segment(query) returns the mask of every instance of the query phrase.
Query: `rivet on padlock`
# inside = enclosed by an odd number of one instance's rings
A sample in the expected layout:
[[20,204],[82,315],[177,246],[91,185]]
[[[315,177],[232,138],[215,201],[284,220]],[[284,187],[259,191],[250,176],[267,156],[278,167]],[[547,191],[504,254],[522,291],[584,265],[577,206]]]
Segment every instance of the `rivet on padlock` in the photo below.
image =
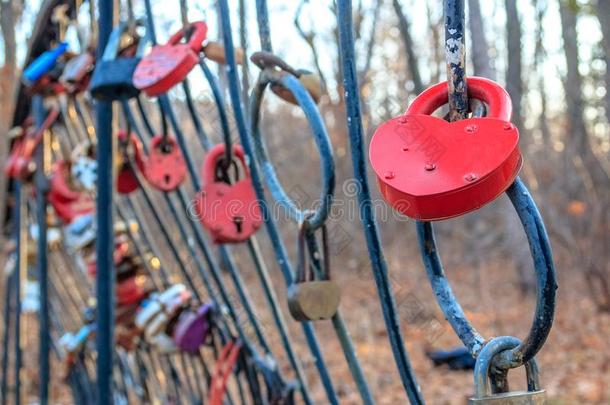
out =
[[[310,71],[303,69],[296,69],[289,65],[274,54],[267,52],[261,51],[253,54],[250,59],[258,66],[262,69],[267,68],[277,68],[298,78],[302,85],[308,92],[316,104],[319,102],[324,92],[320,76]],[[273,83],[270,87],[275,94],[284,100],[295,105],[299,105],[292,92],[277,83]]]
[[149,154],[146,161],[144,172],[145,177],[153,187],[166,192],[172,191],[181,185],[186,177],[187,169],[183,155],[175,138],[170,136],[158,135],[152,138],[150,148]]
[[182,82],[199,61],[199,56],[206,38],[208,29],[206,23],[202,21],[190,23],[190,37],[187,44],[179,42],[187,36],[184,28],[171,36],[166,44],[154,46],[149,54],[143,57],[134,72],[133,82],[136,87],[152,97],[165,93],[177,84]]
[[[202,189],[195,197],[195,207],[201,223],[211,234],[215,243],[236,243],[245,241],[257,231],[262,224],[263,217],[250,176],[246,163],[243,149],[238,145],[233,145],[233,153],[236,159],[229,165],[229,169],[223,169],[222,163],[226,153],[226,148],[224,144],[218,144],[207,153],[202,166],[202,176],[203,182]],[[234,180],[229,179],[228,172],[231,166],[238,172]]]
[[475,394],[469,400],[469,404],[504,405],[543,405],[546,401],[546,394],[544,389],[540,389],[538,368],[535,359],[530,360],[525,364],[527,379],[528,391],[519,391],[496,393],[492,393],[488,379],[490,372],[494,356],[503,351],[513,349],[519,345],[520,341],[513,337],[503,336],[494,338],[486,344],[479,354],[476,361],[474,374]]
[[338,284],[330,278],[330,263],[326,225],[322,226],[323,259],[321,268],[323,272],[322,279],[316,281],[313,267],[307,258],[309,251],[306,246],[307,229],[306,220],[300,225],[298,240],[298,259],[295,282],[289,288],[287,293],[289,312],[296,321],[314,321],[331,319],[336,313],[340,304],[341,290]]
[[429,88],[418,96],[410,106],[404,116],[393,119],[381,125],[374,134],[370,144],[369,157],[384,199],[400,212],[414,219],[429,221],[455,217],[477,209],[498,197],[511,185],[520,170],[522,159],[518,144],[519,135],[516,127],[509,125],[512,108],[509,95],[501,86],[490,80],[477,77],[468,77],[469,97],[484,101],[489,107],[488,117],[471,118],[450,123],[431,114],[448,101],[447,83],[443,82]]
[[89,89],[93,97],[98,99],[110,101],[117,100],[126,100],[137,96],[141,91],[133,85],[133,75],[140,60],[148,41],[148,34],[139,39],[137,50],[135,56],[123,56],[119,55],[121,37],[129,27],[128,23],[121,23],[112,31],[101,59],[97,62],[91,78]]

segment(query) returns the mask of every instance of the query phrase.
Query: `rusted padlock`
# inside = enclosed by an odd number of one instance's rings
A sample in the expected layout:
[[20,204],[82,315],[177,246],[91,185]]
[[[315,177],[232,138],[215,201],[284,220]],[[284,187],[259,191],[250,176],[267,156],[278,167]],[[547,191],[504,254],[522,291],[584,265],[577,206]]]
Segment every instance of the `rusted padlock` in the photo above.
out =
[[137,176],[135,172],[136,168],[142,173],[145,168],[145,157],[142,146],[134,133],[128,135],[126,131],[120,130],[117,135],[119,143],[119,150],[120,152],[118,162],[119,168],[117,176],[117,191],[122,194],[128,194],[133,192],[138,189],[139,184]]
[[[136,87],[152,97],[165,93],[183,80],[199,61],[199,55],[207,35],[208,28],[206,23],[202,21],[190,23],[188,28],[180,30],[171,37],[166,44],[154,46],[149,54],[143,57],[136,69],[133,76],[133,82]],[[187,36],[185,30],[190,30],[190,37],[187,44],[179,42]]]
[[186,177],[187,169],[183,155],[175,138],[170,136],[158,135],[152,138],[150,148],[149,154],[146,161],[144,172],[145,177],[153,187],[166,192],[172,191],[181,185]]
[[195,197],[195,209],[203,226],[208,229],[215,243],[237,243],[245,241],[259,229],[263,220],[261,209],[252,184],[243,149],[238,145],[233,145],[233,153],[236,158],[228,167],[232,166],[242,174],[236,174],[236,180],[227,179],[229,169],[223,170],[222,163],[226,153],[225,144],[217,144],[206,154],[202,169],[202,178],[204,182],[202,189]]
[[518,144],[519,135],[516,127],[509,122],[512,109],[510,97],[502,87],[491,80],[477,77],[468,77],[469,97],[484,101],[489,107],[488,116],[483,118],[470,118],[450,123],[431,114],[448,101],[448,89],[446,81],[429,88],[417,97],[404,115],[390,120],[379,127],[372,138],[369,152],[371,164],[376,174],[382,195],[395,209],[412,218],[425,221],[439,220],[458,216],[477,209],[495,199],[511,185],[520,170],[522,159]]
[[[213,41],[208,41],[203,48],[203,52],[205,57],[217,63],[222,64],[226,64],[226,59],[224,46],[221,43]],[[243,50],[239,48],[234,48],[235,62],[242,65],[244,56]]]
[[316,280],[315,273],[308,259],[309,251],[306,246],[306,240],[308,230],[306,219],[300,226],[298,240],[298,259],[295,282],[289,288],[287,293],[289,312],[296,321],[307,321],[326,320],[332,318],[338,310],[341,297],[341,290],[338,284],[330,278],[330,266],[326,225],[322,225],[323,260],[321,264],[322,279]]
[[[287,63],[277,56],[269,52],[260,51],[254,53],[250,58],[252,62],[262,69],[269,68],[278,69],[294,76],[299,79],[304,88],[306,89],[316,104],[319,102],[324,92],[320,76],[310,71],[303,69],[295,69]],[[281,98],[294,105],[299,105],[293,94],[279,83],[272,83],[270,87],[273,92]]]

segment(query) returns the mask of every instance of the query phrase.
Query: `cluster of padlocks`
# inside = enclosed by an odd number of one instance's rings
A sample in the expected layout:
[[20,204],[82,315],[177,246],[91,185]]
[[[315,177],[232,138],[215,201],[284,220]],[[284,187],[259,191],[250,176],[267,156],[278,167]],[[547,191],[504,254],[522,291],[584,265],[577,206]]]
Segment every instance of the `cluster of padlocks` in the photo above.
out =
[[[250,305],[226,247],[230,244],[246,244],[260,269],[255,234],[265,226],[287,286],[285,302],[291,317],[300,323],[330,403],[338,403],[311,321],[331,320],[353,377],[366,404],[373,401],[340,312],[341,287],[332,277],[327,222],[334,195],[335,179],[333,149],[317,105],[325,93],[319,76],[305,69],[295,69],[271,51],[268,29],[261,29],[263,51],[253,53],[249,58],[261,71],[250,95],[249,117],[245,117],[238,94],[236,64],[245,61],[241,50],[233,48],[226,0],[220,1],[225,44],[209,40],[206,21],[187,22],[163,44],[156,44],[151,22],[132,18],[115,26],[101,55],[97,58],[91,45],[78,54],[64,40],[39,56],[22,72],[28,93],[47,98],[86,93],[101,102],[119,102],[124,112],[121,129],[112,134],[118,148],[114,159],[117,195],[128,198],[141,191],[161,228],[163,224],[147,192],[149,187],[159,192],[174,212],[171,198],[181,195],[189,178],[196,192],[188,196],[198,222],[218,249],[246,308]],[[517,128],[510,122],[512,111],[510,96],[499,84],[481,77],[467,78],[467,95],[483,103],[485,114],[451,122],[433,114],[448,103],[448,82],[434,84],[415,98],[405,113],[380,125],[370,142],[369,157],[383,197],[394,209],[416,220],[422,259],[438,301],[446,317],[476,361],[474,403],[541,403],[544,399],[534,357],[546,339],[552,323],[556,287],[551,253],[544,227],[533,200],[518,177],[522,162]],[[204,301],[184,269],[185,284],[167,281],[157,285],[149,268],[162,273],[164,264],[151,252],[137,248],[138,223],[116,220],[112,237],[114,293],[114,342],[129,354],[146,346],[162,356],[207,354],[216,361],[208,382],[207,401],[213,405],[225,404],[228,381],[233,372],[245,371],[257,403],[292,404],[295,391],[301,391],[305,403],[312,403],[303,373],[291,349],[286,351],[297,381],[285,382],[266,342],[258,335],[265,354],[260,355],[255,344],[246,339],[206,246],[197,229],[193,232],[224,302],[212,300],[213,287]],[[522,341],[512,337],[483,338],[468,322],[443,273],[431,222],[461,216],[487,205],[506,192],[523,223],[534,259],[538,282],[539,303],[530,334]],[[100,178],[95,134],[87,134],[87,140],[71,139],[72,150],[54,146],[57,157],[50,168],[47,198],[55,221],[62,226],[63,243],[92,281],[97,276],[95,197]],[[267,87],[281,99],[303,109],[320,156],[321,188],[319,203],[313,210],[301,210],[279,182],[259,126],[263,95]],[[225,139],[216,145],[203,140],[205,154],[198,174],[175,116],[168,113],[167,92],[185,83],[188,75],[199,65],[207,77],[211,75],[204,58],[225,66],[241,144],[232,141],[221,92],[212,87]],[[30,184],[39,166],[34,152],[44,143],[45,133],[66,113],[53,105],[37,126],[30,118],[12,131],[12,149],[4,168],[6,176]],[[365,232],[386,323],[403,382],[414,381],[401,337],[375,222],[371,216]],[[370,202],[361,145],[363,136],[354,125],[361,125],[353,56],[342,58],[349,131],[352,138],[355,177],[360,181],[364,218]],[[83,326],[60,337],[67,377],[89,350],[93,352],[96,332],[96,309],[86,308]],[[266,190],[297,225],[296,261],[290,260],[266,203]],[[525,365],[528,382],[528,392],[508,392],[507,370]],[[163,131],[154,131],[139,97],[145,96],[159,103]],[[138,130],[128,102],[138,103],[141,122],[152,136],[146,141]],[[284,346],[290,343],[278,309],[273,308]],[[343,42],[351,33],[351,17],[346,17],[339,32]],[[259,375],[269,389],[264,401],[258,385]],[[194,125],[198,127],[195,107],[187,101]],[[339,13],[351,10],[351,4],[339,1]],[[420,396],[413,388],[406,388],[411,400]],[[183,234],[188,249],[196,243]],[[272,292],[266,292],[272,306],[276,305]],[[262,276],[264,289],[271,290],[269,282]],[[342,42],[341,56],[350,52]],[[231,328],[223,322],[233,316]]]

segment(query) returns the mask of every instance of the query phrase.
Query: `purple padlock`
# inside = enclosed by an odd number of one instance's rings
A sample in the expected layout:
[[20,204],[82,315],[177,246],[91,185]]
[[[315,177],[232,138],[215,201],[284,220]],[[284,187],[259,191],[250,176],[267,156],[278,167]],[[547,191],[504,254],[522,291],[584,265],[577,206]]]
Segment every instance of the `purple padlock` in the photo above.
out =
[[214,309],[214,304],[211,303],[200,306],[196,312],[189,310],[184,310],[181,315],[175,327],[173,335],[174,340],[178,347],[182,350],[189,353],[194,354],[198,351],[200,346],[204,344],[210,331],[212,326],[211,315]]

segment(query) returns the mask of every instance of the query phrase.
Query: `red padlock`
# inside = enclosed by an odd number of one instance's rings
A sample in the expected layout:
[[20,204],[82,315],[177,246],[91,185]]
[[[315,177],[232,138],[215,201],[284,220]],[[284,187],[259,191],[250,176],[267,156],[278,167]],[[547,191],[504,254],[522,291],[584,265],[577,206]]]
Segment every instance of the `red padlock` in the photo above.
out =
[[84,192],[73,189],[68,182],[70,171],[69,163],[64,160],[60,160],[54,163],[52,170],[52,174],[50,182],[50,188],[48,196],[48,200],[55,210],[59,218],[65,223],[69,223],[78,216],[91,213],[95,208],[95,203],[90,195]]
[[18,178],[25,180],[31,176],[35,170],[36,166],[33,157],[35,150],[42,140],[45,131],[49,129],[55,121],[60,113],[56,108],[50,110],[42,125],[36,130],[30,129],[25,131],[25,135],[20,140],[19,144],[16,144],[10,158],[7,162],[8,167],[5,165],[5,173],[13,178]]
[[140,172],[143,173],[145,168],[145,156],[143,150],[142,145],[133,132],[128,138],[127,132],[121,129],[117,134],[122,155],[123,160],[120,165],[117,176],[117,191],[122,194],[128,194],[136,190],[139,185],[137,175],[134,171],[134,166],[130,163],[133,161]]
[[448,102],[448,89],[446,81],[430,87],[416,98],[404,115],[390,120],[379,127],[371,140],[369,157],[383,196],[397,211],[417,220],[429,221],[455,217],[477,209],[495,199],[511,185],[520,170],[522,159],[518,144],[519,136],[517,128],[509,122],[512,111],[511,97],[500,85],[488,79],[477,77],[468,77],[468,96],[483,101],[488,105],[488,116],[483,118],[470,118],[450,123],[430,114]]
[[208,229],[215,243],[237,243],[245,241],[257,231],[263,222],[262,212],[253,187],[242,147],[238,145],[233,145],[233,153],[237,158],[231,165],[241,172],[240,179],[230,184],[218,178],[219,164],[225,156],[225,144],[218,144],[208,152],[203,163],[201,176],[204,181],[202,189],[195,197],[195,210],[203,226]]
[[168,192],[174,190],[181,185],[186,177],[187,171],[185,160],[178,144],[175,138],[169,136],[157,135],[151,139],[150,151],[146,163],[144,173],[145,176],[152,186],[160,190]]
[[118,305],[130,305],[142,301],[146,297],[147,293],[145,286],[146,282],[146,277],[140,274],[137,274],[116,283],[116,296]]
[[185,37],[185,29],[182,29],[171,37],[166,44],[154,46],[149,54],[143,57],[137,66],[133,76],[133,83],[135,87],[143,91],[150,97],[157,96],[166,92],[185,79],[188,74],[199,61],[199,55],[203,48],[203,44],[206,39],[208,28],[206,22],[199,21],[190,24],[191,35],[187,44],[179,42]]

